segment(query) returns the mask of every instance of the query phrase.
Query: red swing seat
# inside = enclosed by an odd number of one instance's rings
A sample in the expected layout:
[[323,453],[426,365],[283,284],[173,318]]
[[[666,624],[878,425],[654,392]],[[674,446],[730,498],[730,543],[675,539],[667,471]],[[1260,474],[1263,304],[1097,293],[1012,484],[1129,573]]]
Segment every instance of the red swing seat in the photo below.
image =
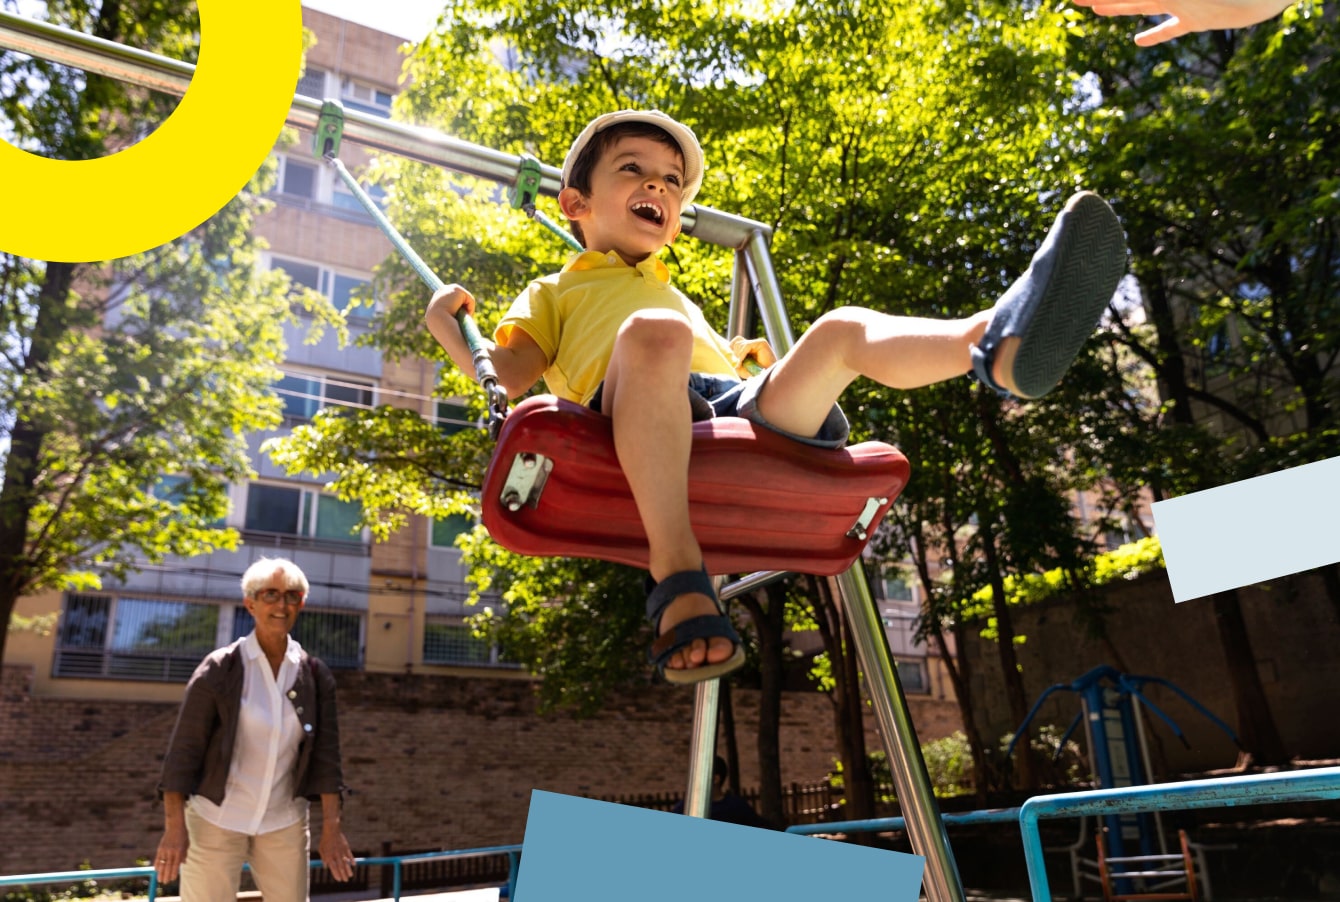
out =
[[[716,575],[778,570],[829,576],[843,572],[857,559],[874,530],[907,482],[911,466],[901,452],[886,443],[864,442],[839,450],[820,449],[795,442],[741,418],[718,418],[694,424],[689,479],[690,517],[709,572]],[[521,401],[504,421],[482,490],[483,522],[494,540],[507,549],[526,555],[592,558],[647,568],[646,536],[615,453],[610,419],[583,406],[545,394]]]

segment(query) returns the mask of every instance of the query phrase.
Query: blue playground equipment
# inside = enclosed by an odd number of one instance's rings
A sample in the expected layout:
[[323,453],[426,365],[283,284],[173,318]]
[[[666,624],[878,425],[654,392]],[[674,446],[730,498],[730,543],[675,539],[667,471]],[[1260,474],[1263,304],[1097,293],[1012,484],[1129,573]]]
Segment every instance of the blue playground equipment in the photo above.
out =
[[[1150,684],[1161,686],[1176,694],[1223,731],[1240,747],[1238,737],[1228,725],[1173,683],[1163,678],[1122,673],[1109,665],[1094,668],[1070,683],[1052,685],[1037,698],[1006,750],[1007,758],[1043,704],[1057,692],[1075,692],[1080,698],[1081,708],[1063,735],[1057,754],[1082,721],[1086,730],[1088,754],[1096,788],[1113,789],[1144,786],[1154,782],[1141,708],[1160,718],[1184,745],[1189,745],[1179,725],[1148,698],[1143,689]],[[1170,850],[1158,813],[1149,811],[1104,812],[1097,860],[1086,859],[1080,849],[1087,844],[1084,828],[1077,843],[1069,848],[1076,897],[1082,894],[1083,879],[1097,879],[1107,892],[1111,881],[1119,893],[1131,893],[1155,879],[1167,876],[1152,869],[1149,862],[1184,857]],[[1178,879],[1195,882],[1189,866]],[[1209,895],[1208,880],[1204,881],[1207,899]]]

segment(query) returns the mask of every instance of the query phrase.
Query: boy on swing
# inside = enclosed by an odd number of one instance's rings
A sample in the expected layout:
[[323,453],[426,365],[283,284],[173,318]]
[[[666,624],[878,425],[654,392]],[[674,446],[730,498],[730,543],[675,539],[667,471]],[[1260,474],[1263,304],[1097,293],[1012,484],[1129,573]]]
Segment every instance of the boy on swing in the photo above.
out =
[[[651,660],[669,682],[692,683],[725,675],[745,662],[741,642],[717,601],[690,525],[687,476],[693,419],[739,415],[805,444],[841,448],[849,427],[836,402],[847,385],[862,375],[893,388],[912,389],[973,372],[991,388],[1019,399],[1039,398],[1056,384],[1096,325],[1125,270],[1123,229],[1106,203],[1091,192],[1072,196],[1027,270],[991,308],[960,320],[894,316],[859,307],[843,307],[819,317],[781,361],[763,340],[725,340],[712,330],[698,307],[669,283],[669,271],[656,255],[680,233],[680,217],[702,184],[704,157],[693,131],[660,112],[625,110],[599,116],[579,134],[564,160],[559,205],[586,251],[570,259],[561,272],[536,280],[516,299],[494,333],[493,364],[509,397],[518,397],[543,378],[549,391],[612,417],[615,448],[648,536],[650,572],[647,612],[656,631]],[[454,316],[462,306],[473,313],[475,301],[463,287],[449,284],[434,295],[424,317],[431,333],[465,372],[473,372],[471,355]],[[767,370],[753,377],[742,366],[751,355]]]

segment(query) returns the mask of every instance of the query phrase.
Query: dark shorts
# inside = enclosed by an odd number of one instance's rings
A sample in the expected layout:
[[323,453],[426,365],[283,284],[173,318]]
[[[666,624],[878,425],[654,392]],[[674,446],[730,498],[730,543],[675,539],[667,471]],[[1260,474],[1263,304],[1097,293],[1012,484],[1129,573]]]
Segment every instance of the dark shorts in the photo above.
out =
[[[731,377],[691,373],[689,377],[689,392],[694,421],[698,421],[717,417],[741,417],[800,443],[823,448],[842,448],[849,437],[849,423],[838,405],[834,405],[817,434],[809,437],[797,435],[778,428],[767,422],[757,409],[758,396],[769,375],[766,371],[742,381]],[[599,413],[602,408],[603,382],[587,405]]]

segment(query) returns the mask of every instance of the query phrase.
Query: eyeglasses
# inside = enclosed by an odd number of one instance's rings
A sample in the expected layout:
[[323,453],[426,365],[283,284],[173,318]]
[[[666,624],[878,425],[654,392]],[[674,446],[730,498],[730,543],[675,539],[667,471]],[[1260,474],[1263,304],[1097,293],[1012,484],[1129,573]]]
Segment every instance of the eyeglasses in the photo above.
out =
[[292,606],[301,605],[304,599],[304,593],[299,589],[281,590],[269,588],[255,592],[252,597],[261,602],[268,605],[275,605],[282,601],[285,605]]

